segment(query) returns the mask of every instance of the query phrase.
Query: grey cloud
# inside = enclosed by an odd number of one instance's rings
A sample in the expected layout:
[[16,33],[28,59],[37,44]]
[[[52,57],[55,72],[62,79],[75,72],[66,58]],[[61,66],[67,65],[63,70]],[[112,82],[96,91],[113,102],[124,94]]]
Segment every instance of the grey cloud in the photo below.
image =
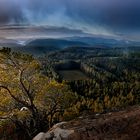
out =
[[20,23],[28,22],[37,24],[42,22],[43,23],[55,25],[60,24],[58,25],[66,26],[63,24],[67,24],[68,26],[72,26],[73,23],[77,23],[77,27],[80,23],[82,25],[86,25],[94,28],[94,26],[99,25],[97,26],[102,27],[115,31],[122,32],[126,30],[136,30],[140,28],[140,2],[137,0],[103,0],[24,0],[18,1],[20,0],[1,0],[0,3],[0,23],[7,23],[11,22]]
[[1,0],[0,3],[0,23],[2,24],[12,22],[17,22],[15,23],[23,22],[25,19],[24,15],[25,16],[22,12],[20,5],[16,0]]

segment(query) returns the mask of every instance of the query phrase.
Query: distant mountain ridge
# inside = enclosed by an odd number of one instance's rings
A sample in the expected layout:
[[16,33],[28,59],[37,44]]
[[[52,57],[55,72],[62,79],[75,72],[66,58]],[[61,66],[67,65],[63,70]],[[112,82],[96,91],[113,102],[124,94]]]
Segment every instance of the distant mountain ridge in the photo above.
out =
[[121,48],[128,47],[138,47],[140,46],[140,42],[131,41],[115,39],[108,38],[102,37],[95,37],[97,36],[91,37],[92,36],[86,37],[74,36],[74,37],[56,38],[58,39],[50,38],[45,38],[33,39],[23,40],[5,39],[0,39],[0,47],[7,47],[11,48],[15,51],[19,51],[32,54],[35,55],[40,55],[45,54],[52,51],[58,51],[62,49],[74,47],[77,47],[82,48],[80,47],[89,48],[87,47],[96,48],[106,48],[123,47]]
[[34,47],[32,46],[37,47],[35,46],[39,47],[37,46],[46,47],[47,46],[58,47],[62,48],[74,46],[86,46],[90,44],[80,41],[73,40],[59,39],[37,39],[35,40],[34,40],[30,42],[25,46],[28,47]]
[[78,37],[74,36],[76,37],[71,37],[67,38],[67,39],[75,41],[80,41],[84,43],[87,43],[91,46],[95,46],[97,45],[101,46],[116,47],[123,47],[124,45],[124,47],[128,46],[126,47],[131,46],[140,46],[140,42],[136,41],[125,40],[121,39],[108,38],[102,37],[95,37],[97,36],[91,37],[80,37],[76,36]]

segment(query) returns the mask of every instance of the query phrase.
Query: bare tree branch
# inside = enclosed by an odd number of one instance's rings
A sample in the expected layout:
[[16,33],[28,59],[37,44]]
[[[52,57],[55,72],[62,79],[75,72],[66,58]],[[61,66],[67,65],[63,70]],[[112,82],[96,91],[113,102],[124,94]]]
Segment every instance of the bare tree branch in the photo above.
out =
[[23,76],[25,69],[24,69],[20,71],[20,83],[25,92],[25,93],[27,96],[30,102],[30,108],[28,109],[31,109],[34,113],[34,110],[36,114],[37,113],[37,109],[33,102],[33,89],[31,92],[30,88],[31,86],[29,82],[28,81],[29,86],[27,88],[25,85],[23,80]]
[[20,100],[20,99],[13,95],[8,87],[1,85],[0,84],[0,88],[2,88],[8,91],[9,95],[16,101],[19,103],[20,103],[24,106],[28,108],[30,108],[30,105],[25,101]]

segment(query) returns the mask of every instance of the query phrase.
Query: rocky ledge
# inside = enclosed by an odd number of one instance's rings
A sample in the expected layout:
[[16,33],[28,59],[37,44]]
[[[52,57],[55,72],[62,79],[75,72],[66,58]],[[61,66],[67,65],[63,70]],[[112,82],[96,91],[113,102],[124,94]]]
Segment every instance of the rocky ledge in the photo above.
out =
[[112,112],[104,114],[96,114],[84,115],[74,120],[67,122],[63,122],[55,125],[46,133],[42,133],[44,132],[39,133],[33,140],[136,140],[140,139],[140,109],[139,105],[134,107],[130,107],[124,110],[116,112]]

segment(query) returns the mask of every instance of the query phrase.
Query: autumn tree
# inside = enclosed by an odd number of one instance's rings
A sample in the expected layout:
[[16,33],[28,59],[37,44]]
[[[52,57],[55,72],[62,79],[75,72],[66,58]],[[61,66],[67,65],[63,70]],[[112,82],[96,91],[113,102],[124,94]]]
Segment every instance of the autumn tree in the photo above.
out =
[[64,83],[60,84],[55,81],[52,81],[47,77],[41,74],[40,69],[40,63],[31,56],[18,53],[12,53],[9,49],[5,49],[1,50],[0,55],[0,101],[1,99],[0,106],[0,117],[1,121],[8,120],[14,124],[17,129],[22,130],[26,136],[30,139],[39,132],[47,130],[53,123],[53,118],[61,114],[62,115],[65,109],[71,106],[74,100],[74,96],[72,93]]

